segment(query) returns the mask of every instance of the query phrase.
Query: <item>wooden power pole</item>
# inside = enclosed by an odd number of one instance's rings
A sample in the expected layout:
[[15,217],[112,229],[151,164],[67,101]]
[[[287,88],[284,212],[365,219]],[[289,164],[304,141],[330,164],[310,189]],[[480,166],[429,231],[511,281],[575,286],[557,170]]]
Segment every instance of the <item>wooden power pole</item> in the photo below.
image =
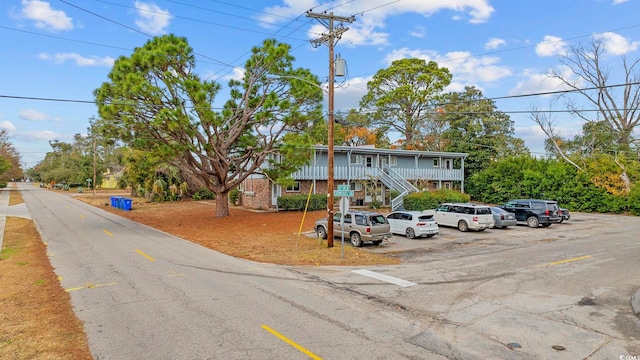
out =
[[333,247],[333,238],[334,232],[333,219],[334,197],[334,124],[334,81],[335,75],[334,46],[348,28],[340,26],[334,27],[334,21],[345,22],[351,23],[356,20],[354,16],[347,17],[341,16],[336,16],[332,13],[315,13],[307,11],[307,17],[314,18],[323,24],[328,29],[328,33],[322,34],[319,38],[311,40],[312,46],[317,47],[323,44],[327,45],[329,49],[329,74],[328,105],[329,109],[328,130],[328,181],[327,185],[328,203],[328,233],[327,237],[328,241],[328,248]]

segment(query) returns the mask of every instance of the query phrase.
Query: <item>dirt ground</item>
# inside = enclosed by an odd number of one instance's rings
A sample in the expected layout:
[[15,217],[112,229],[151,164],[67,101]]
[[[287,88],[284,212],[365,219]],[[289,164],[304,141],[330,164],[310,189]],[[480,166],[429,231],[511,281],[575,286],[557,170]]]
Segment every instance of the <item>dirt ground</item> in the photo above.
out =
[[[33,221],[16,217],[7,217],[3,243],[0,255],[0,359],[32,359],[36,360],[85,359],[92,359],[87,340],[83,330],[83,326],[73,312],[69,295],[61,286],[48,259],[46,245],[41,239]],[[23,202],[18,190],[11,191],[10,204],[14,205]]]
[[121,216],[163,231],[226,254],[259,262],[293,265],[358,265],[397,264],[401,261],[397,258],[369,252],[364,248],[354,248],[346,243],[344,250],[344,257],[342,257],[340,239],[334,239],[334,248],[328,248],[326,240],[320,241],[313,236],[305,235],[312,233],[315,220],[326,217],[326,211],[301,212],[281,211],[255,211],[239,207],[231,206],[229,217],[215,218],[215,201],[197,201],[189,200],[173,202],[151,203],[142,198],[133,198],[131,211],[126,211],[110,206],[110,195],[128,196],[125,192],[109,192],[105,191],[94,194],[78,194],[75,198]]

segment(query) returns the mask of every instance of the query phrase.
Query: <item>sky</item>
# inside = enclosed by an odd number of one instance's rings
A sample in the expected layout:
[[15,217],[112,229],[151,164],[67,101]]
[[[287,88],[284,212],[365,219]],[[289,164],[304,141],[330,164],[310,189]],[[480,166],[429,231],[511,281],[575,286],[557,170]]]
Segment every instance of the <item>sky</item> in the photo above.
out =
[[[346,75],[335,79],[335,111],[345,111],[356,107],[367,90],[367,83],[377,71],[389,67],[395,59],[420,58],[448,68],[454,77],[445,91],[462,91],[465,86],[476,86],[514,121],[515,136],[523,140],[533,154],[544,152],[544,133],[525,111],[535,108],[563,108],[549,96],[517,96],[561,90],[558,83],[547,76],[551,70],[564,71],[559,57],[569,53],[571,48],[598,38],[606,47],[606,66],[612,70],[612,84],[624,83],[624,78],[618,78],[622,55],[631,61],[640,58],[640,0],[342,0],[330,1],[290,0],[258,0],[241,2],[206,0],[51,0],[1,0],[0,5],[0,129],[6,129],[26,168],[36,166],[51,149],[49,141],[73,142],[74,134],[86,134],[90,118],[98,115],[92,91],[105,82],[118,56],[129,56],[154,36],[170,34],[186,37],[196,54],[196,71],[203,78],[219,82],[223,86],[218,98],[222,104],[228,91],[227,82],[240,74],[251,49],[269,37],[290,44],[296,67],[308,68],[322,80],[328,80],[329,54],[326,45],[314,46],[310,40],[319,38],[328,29],[319,20],[307,16],[308,11],[352,18],[352,23],[335,23],[348,28],[336,45],[335,54],[346,61]],[[571,137],[581,130],[582,120],[561,112],[552,114],[559,135]]]

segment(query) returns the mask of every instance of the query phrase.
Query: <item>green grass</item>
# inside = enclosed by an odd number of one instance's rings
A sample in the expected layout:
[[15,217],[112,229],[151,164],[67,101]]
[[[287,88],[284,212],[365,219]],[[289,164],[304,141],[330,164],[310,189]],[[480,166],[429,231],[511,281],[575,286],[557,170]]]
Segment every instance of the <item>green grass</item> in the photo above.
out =
[[0,260],[6,260],[17,252],[17,249],[15,248],[8,247],[3,249],[0,252]]

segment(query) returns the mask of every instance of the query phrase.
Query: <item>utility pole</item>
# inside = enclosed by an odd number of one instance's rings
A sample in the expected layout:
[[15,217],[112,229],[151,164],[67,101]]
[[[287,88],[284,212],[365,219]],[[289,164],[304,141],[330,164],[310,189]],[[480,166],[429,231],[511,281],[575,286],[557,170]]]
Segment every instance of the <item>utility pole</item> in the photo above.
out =
[[345,22],[351,23],[356,20],[354,16],[346,17],[340,16],[336,16],[332,13],[315,13],[307,11],[307,17],[314,18],[323,24],[328,29],[328,33],[322,34],[319,38],[311,40],[312,46],[317,47],[325,43],[329,49],[329,74],[328,105],[329,109],[328,130],[328,181],[327,185],[328,203],[328,234],[327,239],[329,248],[333,247],[333,236],[334,232],[333,219],[334,197],[334,105],[334,80],[335,74],[334,51],[334,46],[348,28],[340,26],[334,28],[334,21]]
[[93,195],[96,195],[96,186],[97,174],[96,167],[97,153],[96,155],[97,149],[97,144],[95,136],[95,134],[92,134],[93,139]]

